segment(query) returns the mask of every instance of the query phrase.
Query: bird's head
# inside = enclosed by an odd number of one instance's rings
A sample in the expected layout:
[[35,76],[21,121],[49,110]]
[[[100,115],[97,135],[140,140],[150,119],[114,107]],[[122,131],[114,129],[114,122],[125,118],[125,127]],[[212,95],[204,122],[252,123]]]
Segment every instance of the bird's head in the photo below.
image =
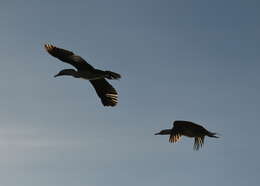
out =
[[153,134],[155,135],[170,135],[171,133],[171,129],[164,129],[166,130],[162,130],[158,133]]
[[73,69],[66,69],[62,70],[57,74],[53,77],[63,76],[67,75],[68,76],[78,77],[78,75],[77,71],[76,71]]

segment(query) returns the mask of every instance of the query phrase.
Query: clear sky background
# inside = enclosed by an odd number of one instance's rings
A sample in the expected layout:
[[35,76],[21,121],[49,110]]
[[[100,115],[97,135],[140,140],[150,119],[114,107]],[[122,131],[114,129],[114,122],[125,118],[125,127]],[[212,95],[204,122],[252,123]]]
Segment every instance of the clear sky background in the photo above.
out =
[[[0,80],[1,91],[0,96],[0,186],[156,186],[160,185],[169,186],[175,185],[186,186],[231,186],[258,186],[260,182],[259,142],[260,80],[260,0],[220,0],[216,1],[198,0],[83,0],[75,1],[29,0],[1,0],[0,13],[0,45],[1,57]],[[62,69],[70,67],[47,54],[42,45],[46,43],[51,43],[63,48],[69,49],[80,55],[95,67],[114,71],[123,75],[120,81],[110,81],[119,93],[119,105],[105,109],[88,81],[65,77],[56,79],[52,76]],[[218,132],[222,135],[220,139],[207,138],[204,147],[198,152],[192,151],[193,139],[183,138],[178,144],[169,144],[167,136],[153,136],[155,132],[172,127],[172,122],[177,119],[190,120],[201,124],[213,132]]]

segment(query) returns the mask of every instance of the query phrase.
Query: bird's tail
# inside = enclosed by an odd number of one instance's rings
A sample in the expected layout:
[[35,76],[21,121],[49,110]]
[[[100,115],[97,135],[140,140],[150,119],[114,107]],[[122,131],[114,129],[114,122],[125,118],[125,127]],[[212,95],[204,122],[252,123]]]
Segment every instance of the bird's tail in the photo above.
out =
[[120,79],[121,77],[121,75],[117,73],[110,71],[105,71],[106,74],[105,75],[106,78],[109,79]]
[[216,135],[220,135],[217,133],[213,133],[208,131],[207,136],[215,138],[219,138],[220,137]]

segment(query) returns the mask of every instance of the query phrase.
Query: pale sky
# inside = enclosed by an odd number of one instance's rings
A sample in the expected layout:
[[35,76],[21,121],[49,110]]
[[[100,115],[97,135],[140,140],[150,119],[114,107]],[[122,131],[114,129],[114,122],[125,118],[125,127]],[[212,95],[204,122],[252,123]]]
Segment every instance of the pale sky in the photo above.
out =
[[[260,21],[260,2],[256,0],[220,0],[216,1],[194,0],[82,0],[75,1],[30,0],[1,0],[0,13],[0,41],[1,58],[0,79],[1,90],[0,97],[0,186],[156,186],[160,185],[169,186],[232,186],[258,186],[260,182],[259,142],[260,80]],[[68,77],[52,78],[59,70],[72,67],[50,56],[42,47],[46,42],[70,50],[86,59],[90,64],[97,68],[114,71],[122,75],[122,80],[109,82],[119,91],[119,104],[112,108],[103,107],[93,88],[88,81]],[[193,151],[193,139],[183,138],[178,144],[169,144],[167,136],[153,136],[154,133],[166,128],[171,128],[173,120],[188,120],[201,124],[208,130],[222,134],[220,139],[206,138],[204,147],[198,152]]]

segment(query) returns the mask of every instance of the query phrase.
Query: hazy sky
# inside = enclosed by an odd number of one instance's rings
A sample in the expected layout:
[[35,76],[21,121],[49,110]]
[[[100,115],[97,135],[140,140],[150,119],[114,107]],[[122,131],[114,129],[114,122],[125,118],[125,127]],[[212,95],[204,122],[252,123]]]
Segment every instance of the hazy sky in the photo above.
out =
[[[169,186],[232,186],[258,186],[260,182],[259,141],[260,121],[260,74],[260,4],[259,0],[220,0],[216,1],[200,0],[95,0],[67,1],[39,0],[1,0],[0,13],[0,43],[1,57],[0,80],[1,89],[0,98],[0,186],[156,186],[160,185]],[[119,93],[119,104],[113,108],[104,108],[88,81],[65,77],[56,79],[52,76],[62,69],[71,67],[50,56],[43,48],[44,43],[51,43],[63,48],[69,49],[82,56],[95,67],[114,71],[123,75],[120,81],[110,81]],[[220,139],[207,138],[204,147],[198,152],[192,151],[193,139],[183,138],[178,144],[169,144],[167,136],[153,136],[159,130],[172,127],[172,122],[178,119],[189,120],[202,124],[208,129],[222,135]]]

